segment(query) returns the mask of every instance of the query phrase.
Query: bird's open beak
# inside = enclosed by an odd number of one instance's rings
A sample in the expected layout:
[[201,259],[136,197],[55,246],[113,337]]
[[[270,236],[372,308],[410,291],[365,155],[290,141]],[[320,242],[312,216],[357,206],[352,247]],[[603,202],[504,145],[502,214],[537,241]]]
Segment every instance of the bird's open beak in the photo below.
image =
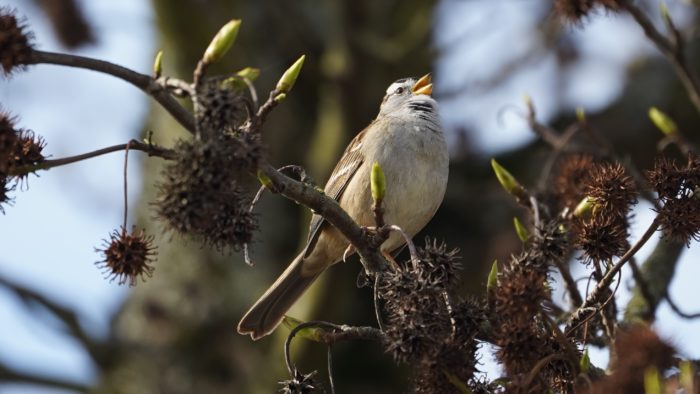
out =
[[431,82],[432,77],[430,72],[419,79],[413,87],[412,90],[413,94],[416,95],[422,94],[430,96],[432,93],[432,88],[433,86]]

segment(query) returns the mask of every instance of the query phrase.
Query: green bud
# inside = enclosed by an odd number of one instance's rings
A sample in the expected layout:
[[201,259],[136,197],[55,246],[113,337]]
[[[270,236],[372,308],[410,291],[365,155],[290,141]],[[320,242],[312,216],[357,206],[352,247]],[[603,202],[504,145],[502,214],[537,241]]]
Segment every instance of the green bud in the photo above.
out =
[[523,101],[528,108],[532,107],[533,103],[532,104],[532,99],[528,94],[524,94],[523,97]]
[[651,107],[648,112],[648,116],[655,126],[663,133],[667,136],[672,136],[676,134],[678,129],[674,121],[667,115],[655,107]]
[[386,191],[386,183],[385,176],[381,167],[378,162],[374,162],[372,166],[370,179],[371,183],[371,194],[375,204],[380,203],[384,199]]
[[273,183],[271,179],[263,172],[259,169],[257,172],[257,177],[260,183],[267,188],[272,190],[273,188]]
[[[296,333],[297,336],[316,342],[322,342],[321,338],[324,331],[320,328],[316,327],[308,327],[300,330]],[[289,316],[285,315],[282,322],[287,327],[291,330],[302,324],[302,321]]]
[[242,78],[248,79],[250,82],[254,81],[259,77],[260,73],[260,69],[251,67],[247,67],[237,72],[236,75]]
[[218,62],[228,51],[236,39],[240,26],[242,20],[234,19],[223,26],[214,37],[207,48],[203,56],[202,61],[207,64],[212,64]]
[[489,293],[496,289],[497,287],[498,267],[498,263],[496,259],[492,264],[492,266],[488,276],[487,283],[487,293]]
[[155,78],[159,78],[161,76],[162,72],[162,60],[163,52],[161,49],[156,55],[153,66],[153,71]]
[[279,92],[286,93],[290,91],[294,85],[301,70],[305,59],[305,55],[302,55],[295,63],[286,70],[280,79],[276,86],[276,88]]
[[237,75],[226,79],[222,82],[222,86],[234,90],[243,90],[248,88],[248,86],[242,79],[246,79],[250,82],[254,81],[260,75],[260,70],[255,68],[247,67],[235,73]]
[[589,372],[590,368],[590,358],[588,348],[585,348],[582,356],[579,362],[580,371],[585,374]]
[[522,185],[520,185],[513,175],[503,167],[494,159],[492,159],[491,164],[499,182],[506,191],[517,198],[519,200],[523,200],[527,198],[527,193]]
[[573,215],[576,217],[583,217],[589,215],[593,210],[595,205],[593,200],[586,195],[579,203],[574,210]]
[[287,97],[286,93],[281,93],[276,96],[275,95],[274,101],[278,103],[283,102],[286,98]]
[[525,226],[523,225],[517,217],[514,217],[513,222],[514,220],[514,225],[516,233],[522,242],[526,242],[529,237],[529,233]]
[[661,14],[664,20],[664,21],[667,25],[670,24],[671,18],[670,16],[668,7],[666,3],[662,1],[659,5],[660,11]]
[[579,122],[583,122],[586,121],[586,116],[585,111],[583,107],[577,107],[576,110],[576,117]]
[[649,366],[644,372],[644,382],[645,394],[663,394],[662,386],[658,369],[653,366]]

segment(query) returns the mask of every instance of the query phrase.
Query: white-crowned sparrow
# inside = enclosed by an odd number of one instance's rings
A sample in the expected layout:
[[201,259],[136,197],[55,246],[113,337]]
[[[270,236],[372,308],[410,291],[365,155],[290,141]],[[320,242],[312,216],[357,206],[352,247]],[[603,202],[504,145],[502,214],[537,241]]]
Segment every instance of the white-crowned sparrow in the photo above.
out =
[[[385,223],[399,225],[411,237],[421,230],[433,216],[443,199],[448,177],[448,152],[437,111],[437,103],[431,96],[433,86],[427,74],[418,80],[411,78],[397,80],[388,87],[377,118],[351,141],[326,184],[324,191],[330,197],[338,200],[341,207],[361,226],[373,226],[375,222],[371,207],[370,172],[374,162],[381,164],[386,180],[386,195],[383,202]],[[249,334],[255,340],[271,333],[279,324],[290,307],[325,269],[340,261],[349,244],[343,234],[315,214],[311,221],[308,241],[305,248],[244,316],[238,326],[238,333]],[[381,246],[381,252],[388,253],[403,245],[404,240],[400,234],[393,232]]]

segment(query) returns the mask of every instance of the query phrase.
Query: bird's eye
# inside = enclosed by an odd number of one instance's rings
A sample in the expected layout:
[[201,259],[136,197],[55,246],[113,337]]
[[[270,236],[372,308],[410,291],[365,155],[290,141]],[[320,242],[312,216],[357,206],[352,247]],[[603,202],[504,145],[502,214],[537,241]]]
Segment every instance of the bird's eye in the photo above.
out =
[[403,87],[399,87],[395,90],[395,94],[401,94],[403,93],[405,89]]

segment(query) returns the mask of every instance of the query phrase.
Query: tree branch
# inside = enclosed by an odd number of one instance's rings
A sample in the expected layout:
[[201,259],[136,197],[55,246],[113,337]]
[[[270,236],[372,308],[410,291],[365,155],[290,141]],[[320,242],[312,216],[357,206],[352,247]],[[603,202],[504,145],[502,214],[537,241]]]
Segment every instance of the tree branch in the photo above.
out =
[[21,175],[40,170],[47,170],[52,168],[74,163],[80,161],[106,154],[119,151],[125,150],[128,146],[130,150],[136,150],[146,152],[150,156],[155,156],[167,159],[175,159],[176,155],[172,150],[133,139],[125,144],[120,144],[111,146],[81,154],[57,159],[45,160],[35,165],[21,167],[12,169],[8,175],[13,176]]
[[686,62],[681,38],[679,33],[672,23],[667,23],[673,38],[673,40],[668,39],[657,30],[645,14],[630,1],[621,1],[623,9],[627,10],[637,23],[643,30],[645,34],[655,45],[664,56],[668,58],[686,90],[689,97],[698,112],[700,112],[700,86],[696,78],[691,72]]

